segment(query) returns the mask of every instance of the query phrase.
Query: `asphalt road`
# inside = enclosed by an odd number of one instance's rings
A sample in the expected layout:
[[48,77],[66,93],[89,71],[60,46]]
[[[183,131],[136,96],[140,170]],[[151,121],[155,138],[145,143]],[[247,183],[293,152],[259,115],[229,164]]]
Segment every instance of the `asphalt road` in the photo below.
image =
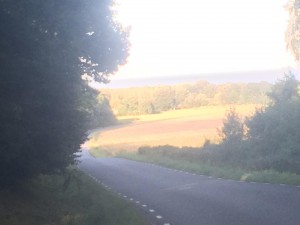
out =
[[163,225],[300,225],[300,187],[293,186],[251,183],[220,179],[188,173],[153,165],[117,158],[106,158],[96,159],[90,156],[87,151],[83,151],[79,167],[88,174],[108,189],[112,191],[136,205],[149,219],[152,224]]

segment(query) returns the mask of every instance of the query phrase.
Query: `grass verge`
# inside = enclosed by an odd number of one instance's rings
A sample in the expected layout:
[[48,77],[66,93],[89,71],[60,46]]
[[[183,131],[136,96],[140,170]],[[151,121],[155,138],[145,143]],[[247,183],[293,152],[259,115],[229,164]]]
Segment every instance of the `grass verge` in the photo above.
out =
[[161,165],[167,167],[195,173],[220,178],[238,180],[251,182],[270,183],[277,184],[300,185],[300,175],[289,173],[281,173],[273,170],[255,171],[248,171],[238,168],[225,167],[217,166],[213,166],[208,164],[191,162],[186,160],[180,159],[176,159],[167,157],[160,155],[146,155],[135,153],[122,153],[118,156],[120,157],[132,160],[151,163]]
[[93,148],[89,150],[90,153],[93,157],[98,158],[112,157],[116,154],[117,154],[116,152],[112,151],[110,150],[112,149],[107,149],[103,147],[95,147],[97,148]]
[[9,189],[0,189],[0,224],[7,225],[42,225],[83,225],[117,225],[121,224],[132,225],[144,225],[148,224],[135,210],[130,204],[117,197],[112,193],[107,191],[97,184],[90,178],[81,172],[76,170],[72,170],[70,183],[66,185],[64,177],[56,175],[46,176],[41,176],[29,182],[20,184]]

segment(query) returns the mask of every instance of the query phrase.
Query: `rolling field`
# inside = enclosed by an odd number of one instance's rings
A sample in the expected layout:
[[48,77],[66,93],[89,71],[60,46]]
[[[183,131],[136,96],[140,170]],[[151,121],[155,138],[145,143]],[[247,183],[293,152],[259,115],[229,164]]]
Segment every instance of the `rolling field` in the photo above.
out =
[[[222,127],[222,121],[225,116],[227,111],[234,106],[208,106],[195,109],[174,110],[158,114],[136,116],[118,117],[119,120],[122,125],[101,130],[96,131],[92,136],[90,140],[86,143],[89,148],[100,149],[110,155],[114,155],[124,151],[136,151],[138,147],[146,145],[153,146],[161,145],[188,146],[196,147],[203,145],[206,138],[214,142],[218,142],[218,134],[217,129]],[[254,113],[255,109],[260,106],[254,105],[238,105],[234,107],[241,116],[249,116]]]

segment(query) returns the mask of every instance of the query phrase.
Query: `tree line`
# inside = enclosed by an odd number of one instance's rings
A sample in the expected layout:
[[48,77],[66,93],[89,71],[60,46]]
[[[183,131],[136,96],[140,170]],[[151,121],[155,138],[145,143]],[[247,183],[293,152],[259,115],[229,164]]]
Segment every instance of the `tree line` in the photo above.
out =
[[271,89],[271,84],[266,82],[254,83],[235,83],[215,84],[204,81],[199,81],[193,84],[183,84],[168,86],[138,87],[117,89],[101,89],[100,94],[101,98],[107,98],[109,101],[114,113],[121,116],[126,115],[153,114],[169,110],[191,108],[210,105],[241,104],[266,104],[268,100],[266,93]]

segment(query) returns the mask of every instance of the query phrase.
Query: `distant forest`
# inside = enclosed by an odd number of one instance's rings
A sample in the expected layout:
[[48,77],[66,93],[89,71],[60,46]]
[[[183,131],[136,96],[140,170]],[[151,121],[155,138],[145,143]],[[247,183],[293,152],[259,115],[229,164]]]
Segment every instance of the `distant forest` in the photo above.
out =
[[268,82],[252,83],[235,83],[215,84],[204,81],[199,81],[193,84],[181,84],[169,86],[137,87],[117,89],[101,89],[98,99],[102,101],[104,98],[108,100],[115,115],[120,116],[131,115],[150,114],[159,113],[165,111],[178,109],[193,108],[202,106],[215,105],[242,104],[265,104],[269,101],[266,94],[271,90],[272,85]]

